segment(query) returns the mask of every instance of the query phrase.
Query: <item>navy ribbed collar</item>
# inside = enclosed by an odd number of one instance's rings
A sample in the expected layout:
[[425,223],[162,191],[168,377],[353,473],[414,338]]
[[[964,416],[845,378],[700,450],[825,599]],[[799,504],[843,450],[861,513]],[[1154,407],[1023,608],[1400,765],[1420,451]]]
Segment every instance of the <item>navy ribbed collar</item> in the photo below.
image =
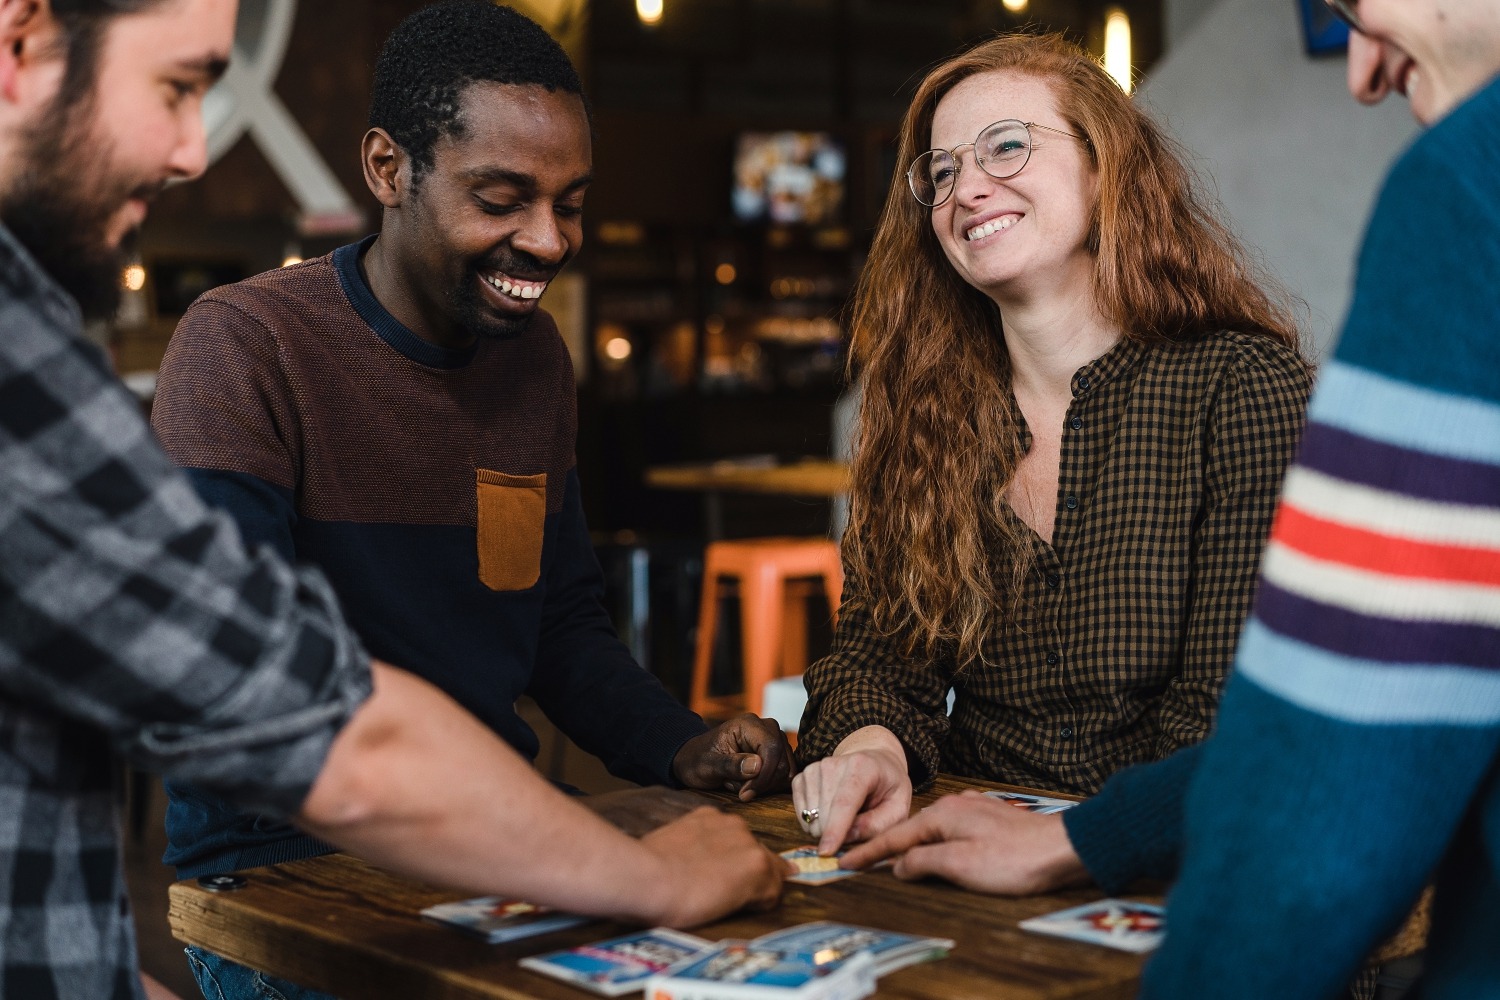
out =
[[347,298],[355,310],[378,336],[403,356],[423,366],[441,369],[459,369],[467,366],[477,354],[477,342],[465,348],[446,348],[421,338],[398,320],[381,305],[370,288],[359,266],[363,254],[377,238],[376,233],[356,243],[337,248],[332,255],[333,264]]

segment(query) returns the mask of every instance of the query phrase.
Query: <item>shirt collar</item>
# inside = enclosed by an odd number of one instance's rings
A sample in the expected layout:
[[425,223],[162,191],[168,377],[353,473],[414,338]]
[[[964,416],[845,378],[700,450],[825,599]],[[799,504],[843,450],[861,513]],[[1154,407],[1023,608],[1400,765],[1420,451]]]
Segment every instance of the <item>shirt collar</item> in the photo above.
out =
[[1079,368],[1071,378],[1071,390],[1075,399],[1082,399],[1099,390],[1102,386],[1128,372],[1145,354],[1148,346],[1142,342],[1123,336],[1120,341],[1099,357]]
[[376,298],[360,268],[360,261],[364,253],[379,235],[374,234],[355,244],[346,245],[334,251],[332,260],[342,287],[350,303],[366,324],[392,348],[410,360],[427,367],[439,369],[460,369],[466,367],[477,355],[478,343],[462,348],[445,348],[422,338],[394,317]]

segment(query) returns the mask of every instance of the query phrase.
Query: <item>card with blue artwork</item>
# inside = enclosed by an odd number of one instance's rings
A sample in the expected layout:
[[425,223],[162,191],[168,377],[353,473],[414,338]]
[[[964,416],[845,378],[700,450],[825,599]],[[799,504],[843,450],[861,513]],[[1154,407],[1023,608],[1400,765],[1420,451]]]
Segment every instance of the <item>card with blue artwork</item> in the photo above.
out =
[[715,945],[708,940],[667,928],[658,928],[546,954],[521,958],[519,965],[571,983],[604,996],[620,996],[641,990],[651,976],[667,973]]

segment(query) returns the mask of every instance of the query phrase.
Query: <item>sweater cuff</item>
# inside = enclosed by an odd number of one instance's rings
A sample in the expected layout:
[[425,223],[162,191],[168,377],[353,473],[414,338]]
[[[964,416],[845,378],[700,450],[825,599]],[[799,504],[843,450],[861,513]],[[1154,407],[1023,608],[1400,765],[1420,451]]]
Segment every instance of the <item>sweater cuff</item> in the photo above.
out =
[[658,726],[654,727],[642,749],[644,759],[651,762],[657,783],[676,789],[686,788],[677,778],[673,769],[675,758],[687,742],[709,731],[710,727],[696,714],[685,710],[664,718]]
[[1177,870],[1181,849],[1184,799],[1199,757],[1199,746],[1185,748],[1163,761],[1127,768],[1109,779],[1097,795],[1062,814],[1063,824],[1075,852],[1098,885],[1108,894],[1120,893],[1140,878],[1170,879]]

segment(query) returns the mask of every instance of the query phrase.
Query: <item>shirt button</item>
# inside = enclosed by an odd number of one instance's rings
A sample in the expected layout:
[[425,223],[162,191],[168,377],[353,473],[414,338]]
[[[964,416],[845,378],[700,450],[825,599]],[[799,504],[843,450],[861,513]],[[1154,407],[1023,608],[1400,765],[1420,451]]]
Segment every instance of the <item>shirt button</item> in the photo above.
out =
[[1055,589],[1060,585],[1060,575],[1053,573],[1046,576],[1046,584],[1048,588]]
[[1077,382],[1078,392],[1087,391],[1090,387],[1091,383],[1088,377],[1078,377]]
[[1063,726],[1059,732],[1059,736],[1064,739],[1071,739],[1074,735],[1074,731],[1072,727],[1068,726]]
[[1059,655],[1055,652],[1048,652],[1045,659],[1048,665],[1056,665],[1059,661]]
[[1069,510],[1076,510],[1080,504],[1077,497],[1070,494],[1065,497],[1064,506]]
[[1070,428],[1074,430],[1078,430],[1082,428],[1083,424],[1081,417],[1075,416],[1070,419],[1069,424]]

